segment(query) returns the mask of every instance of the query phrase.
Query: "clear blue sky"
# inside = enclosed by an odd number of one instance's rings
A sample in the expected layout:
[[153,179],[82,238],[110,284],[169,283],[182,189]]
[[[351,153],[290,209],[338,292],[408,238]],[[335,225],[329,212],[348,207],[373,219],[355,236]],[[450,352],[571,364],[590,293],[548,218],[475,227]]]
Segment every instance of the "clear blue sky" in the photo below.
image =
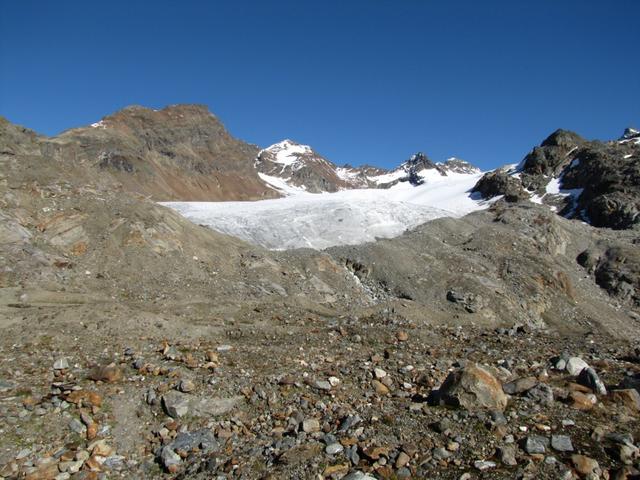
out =
[[640,0],[490,0],[430,1],[426,0],[146,1],[0,1],[0,115],[48,135],[91,122],[132,103],[157,108],[176,103],[205,103],[226,125],[233,135],[263,147],[287,137],[310,145],[336,163],[394,165],[420,149],[436,161],[455,155],[487,168],[520,160],[526,152],[556,128],[569,128],[589,138],[609,139],[619,136],[625,126],[640,124]]

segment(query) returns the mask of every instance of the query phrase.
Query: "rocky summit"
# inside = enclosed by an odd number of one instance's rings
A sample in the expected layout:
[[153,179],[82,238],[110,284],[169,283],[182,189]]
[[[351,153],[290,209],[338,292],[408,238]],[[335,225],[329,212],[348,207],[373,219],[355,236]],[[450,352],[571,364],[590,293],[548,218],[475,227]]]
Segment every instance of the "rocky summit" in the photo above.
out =
[[[418,153],[395,169],[337,166],[308,147],[289,140],[264,149],[235,139],[204,106],[176,105],[158,111],[132,106],[90,125],[49,138],[1,119],[0,125],[0,478],[5,479],[394,479],[631,479],[640,477],[640,294],[638,132],[629,128],[620,139],[604,142],[587,140],[570,131],[558,130],[516,164],[483,174],[462,160],[433,161]],[[437,185],[443,215],[385,238],[333,243],[331,248],[266,248],[193,222],[158,201],[244,201],[265,200],[278,206],[285,195],[305,204],[346,191],[375,190],[371,210],[395,195],[426,197]],[[277,222],[313,232],[318,223],[295,216],[295,210]],[[340,212],[324,229],[335,229],[349,217]],[[447,189],[462,178],[470,188]],[[405,200],[407,216],[419,208]],[[474,208],[449,210],[464,201]],[[244,233],[254,227],[238,221]]]

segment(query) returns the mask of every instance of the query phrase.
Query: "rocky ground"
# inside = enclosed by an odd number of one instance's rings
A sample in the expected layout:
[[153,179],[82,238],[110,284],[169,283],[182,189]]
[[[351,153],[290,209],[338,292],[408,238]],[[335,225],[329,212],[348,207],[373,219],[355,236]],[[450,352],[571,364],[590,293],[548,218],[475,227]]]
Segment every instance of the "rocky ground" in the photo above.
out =
[[17,322],[4,326],[0,347],[0,461],[2,478],[54,479],[127,478],[391,478],[636,478],[640,406],[639,386],[640,360],[632,342],[594,334],[572,337],[526,328],[447,327],[413,322],[393,313],[360,318],[308,314],[282,304],[258,308],[242,316],[195,324],[189,319],[147,314],[115,308],[96,310],[84,307],[24,308]]

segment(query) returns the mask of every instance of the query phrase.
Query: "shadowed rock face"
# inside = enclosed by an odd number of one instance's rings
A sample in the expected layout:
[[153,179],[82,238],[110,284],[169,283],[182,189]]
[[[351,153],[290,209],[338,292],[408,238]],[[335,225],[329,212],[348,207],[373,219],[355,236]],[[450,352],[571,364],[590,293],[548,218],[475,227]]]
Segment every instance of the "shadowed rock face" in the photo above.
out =
[[545,198],[549,203],[553,203],[553,195],[547,194],[547,187],[554,178],[559,182],[561,190],[574,192],[574,196],[566,196],[560,203],[559,212],[566,217],[583,219],[595,226],[617,229],[632,229],[640,223],[640,146],[636,140],[635,131],[628,132],[618,141],[605,142],[585,140],[573,132],[557,130],[525,157],[517,171],[497,171],[486,174],[473,189],[485,198],[503,195],[508,202],[520,201],[534,194]]

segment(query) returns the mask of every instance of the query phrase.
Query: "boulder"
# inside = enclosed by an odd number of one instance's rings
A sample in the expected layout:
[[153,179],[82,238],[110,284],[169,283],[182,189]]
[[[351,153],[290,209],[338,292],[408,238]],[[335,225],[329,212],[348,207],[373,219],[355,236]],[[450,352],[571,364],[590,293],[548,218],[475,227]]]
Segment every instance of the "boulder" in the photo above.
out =
[[445,380],[437,394],[438,399],[441,404],[464,408],[469,411],[480,410],[494,410],[503,411],[507,404],[508,398],[503,391],[501,383],[490,373],[485,369],[477,365],[470,365],[452,372]]

